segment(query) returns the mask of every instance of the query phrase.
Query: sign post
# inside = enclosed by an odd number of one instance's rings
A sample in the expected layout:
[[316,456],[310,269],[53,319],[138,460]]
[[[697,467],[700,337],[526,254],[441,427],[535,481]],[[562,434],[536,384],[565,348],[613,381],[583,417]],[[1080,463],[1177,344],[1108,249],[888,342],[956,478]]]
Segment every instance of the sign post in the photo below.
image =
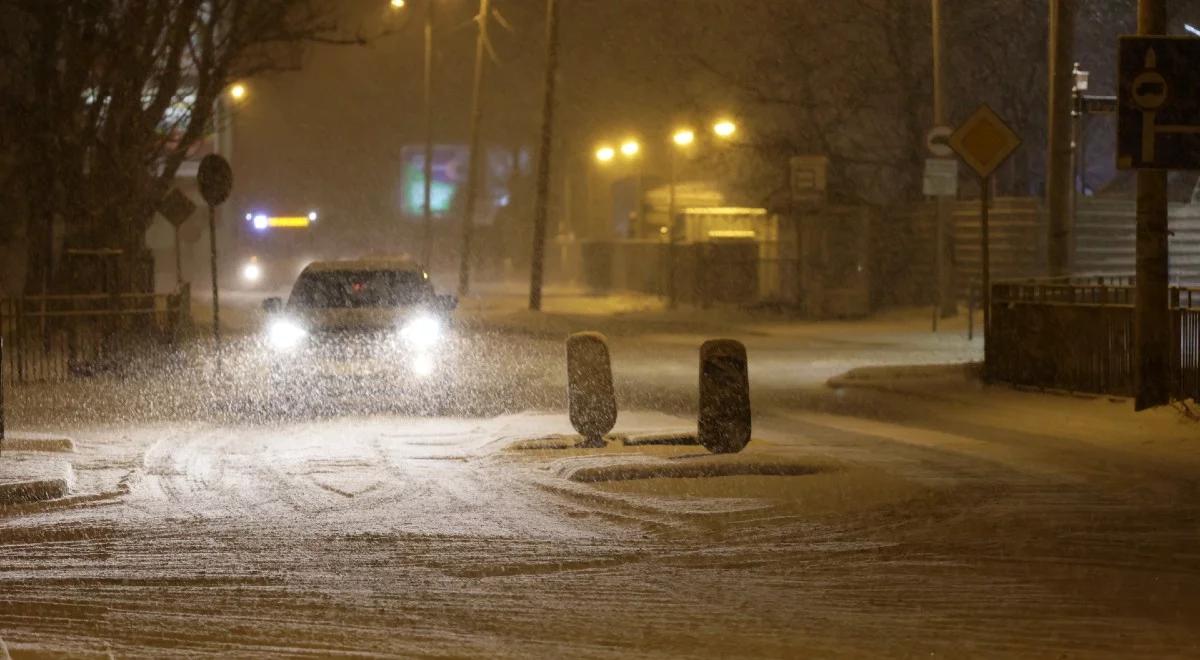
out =
[[[957,196],[957,161],[952,159],[954,153],[948,142],[954,130],[947,126],[939,125],[930,129],[925,136],[926,147],[931,157],[926,159],[922,193],[936,198],[935,242],[935,305],[932,318],[932,331],[937,333],[939,317],[954,316],[956,306],[951,293],[951,276],[947,264],[947,232],[948,218],[947,197]],[[940,113],[935,119],[941,121]]]
[[210,237],[210,259],[212,288],[213,334],[216,350],[216,355],[218,370],[221,365],[221,341],[219,321],[219,297],[215,208],[227,199],[232,186],[232,170],[227,160],[217,154],[209,154],[203,158],[199,166],[197,177],[199,188],[208,206],[208,218]]
[[180,241],[180,226],[191,217],[197,207],[190,199],[177,188],[173,188],[160,202],[157,210],[174,227],[174,252],[177,286],[182,284],[181,250]]
[[991,300],[990,277],[990,247],[988,222],[991,175],[1016,149],[1021,142],[1018,136],[984,103],[950,136],[949,145],[979,176],[980,188],[980,259],[983,314],[983,328],[986,378],[987,341],[990,335],[990,304]]
[[1162,36],[1166,27],[1165,3],[1161,0],[1140,0],[1138,7],[1138,35],[1119,38],[1117,167],[1137,170],[1136,262],[1134,328],[1134,373],[1135,411],[1170,403],[1171,313],[1169,299],[1168,189],[1167,170],[1200,170],[1200,104],[1200,38]]

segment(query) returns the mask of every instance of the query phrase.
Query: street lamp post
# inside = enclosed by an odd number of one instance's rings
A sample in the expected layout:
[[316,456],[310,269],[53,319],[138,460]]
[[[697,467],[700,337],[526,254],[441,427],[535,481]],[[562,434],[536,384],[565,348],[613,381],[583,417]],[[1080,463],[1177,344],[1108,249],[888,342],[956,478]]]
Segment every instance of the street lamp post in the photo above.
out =
[[667,233],[668,237],[668,244],[666,256],[666,284],[669,309],[677,305],[677,295],[675,270],[676,260],[676,245],[678,240],[677,215],[677,188],[678,178],[677,151],[691,146],[695,140],[695,134],[691,129],[683,128],[676,131],[672,139],[676,148],[670,149],[669,166],[668,211]]
[[422,257],[423,267],[427,270],[431,269],[433,230],[431,199],[433,164],[433,118],[432,77],[433,39],[433,12],[434,0],[426,0],[425,5],[424,40],[424,124],[425,136],[423,167],[423,208],[424,236]]
[[[1077,61],[1072,68],[1071,153],[1070,216],[1072,229],[1078,225],[1079,196],[1086,193],[1082,185],[1085,178],[1082,173],[1086,170],[1086,164],[1082,133],[1084,117],[1083,106],[1083,96],[1088,88],[1089,73],[1081,69]],[[1074,241],[1068,248],[1069,263],[1074,263]]]
[[[422,260],[423,267],[427,270],[431,268],[433,233],[433,224],[431,203],[433,166],[433,93],[432,75],[434,0],[425,0],[424,9],[424,27],[423,31],[424,41],[423,84],[424,118],[423,183],[423,201],[422,205],[423,227]],[[390,5],[393,10],[401,10],[407,7],[406,0],[390,0]]]
[[642,198],[644,194],[644,168],[639,158],[641,149],[640,143],[635,138],[628,138],[620,145],[620,153],[629,161],[638,160],[635,177],[635,206],[632,221],[635,225],[630,227],[629,238],[641,238],[645,222],[644,213],[644,206]]

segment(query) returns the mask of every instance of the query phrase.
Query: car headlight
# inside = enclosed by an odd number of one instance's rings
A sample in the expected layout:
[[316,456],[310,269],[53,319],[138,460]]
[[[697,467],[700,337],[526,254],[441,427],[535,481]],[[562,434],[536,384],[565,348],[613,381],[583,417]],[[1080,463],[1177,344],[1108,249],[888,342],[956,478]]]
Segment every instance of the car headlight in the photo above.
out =
[[244,265],[241,272],[243,279],[249,283],[256,283],[262,278],[262,268],[256,261],[252,260]]
[[423,377],[431,375],[435,369],[435,363],[433,357],[427,354],[420,354],[413,359],[411,365],[413,373],[418,376]]
[[419,348],[428,348],[438,343],[442,335],[442,327],[439,320],[431,316],[419,316],[407,322],[400,331],[400,336],[406,343]]
[[296,348],[308,334],[305,329],[293,321],[285,319],[279,319],[272,322],[268,328],[267,338],[270,345],[273,349],[280,351],[289,351]]

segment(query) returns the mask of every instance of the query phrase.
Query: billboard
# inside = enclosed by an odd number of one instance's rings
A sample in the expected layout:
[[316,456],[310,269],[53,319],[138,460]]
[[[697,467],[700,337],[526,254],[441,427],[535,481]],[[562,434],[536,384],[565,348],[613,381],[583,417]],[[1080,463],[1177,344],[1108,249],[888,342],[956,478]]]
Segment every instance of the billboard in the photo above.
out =
[[[430,203],[431,211],[436,216],[442,216],[450,211],[461,189],[465,189],[468,171],[469,151],[465,146],[453,145],[439,145],[434,147]],[[424,146],[406,146],[402,148],[401,201],[403,211],[407,216],[423,216],[424,194]]]
[[[512,150],[492,148],[485,150],[485,162],[481,164],[482,181],[475,224],[488,225],[493,223],[496,210],[509,205],[511,198],[510,184],[529,175],[532,163],[527,149]],[[463,205],[469,169],[469,148],[465,145],[436,145],[434,149],[430,201],[431,211],[435,218],[448,216],[460,210]],[[403,215],[415,219],[422,217],[424,200],[424,145],[408,145],[401,148],[402,169],[400,189],[400,204]]]

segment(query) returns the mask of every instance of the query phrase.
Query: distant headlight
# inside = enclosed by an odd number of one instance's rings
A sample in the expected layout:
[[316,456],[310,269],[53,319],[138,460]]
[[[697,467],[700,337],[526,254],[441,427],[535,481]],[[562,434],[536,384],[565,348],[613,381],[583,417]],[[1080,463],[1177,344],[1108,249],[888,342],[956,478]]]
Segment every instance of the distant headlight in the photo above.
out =
[[243,279],[249,283],[256,283],[261,279],[262,273],[261,266],[255,261],[250,261],[244,265],[241,272]]
[[294,350],[308,334],[306,330],[295,322],[283,318],[272,322],[268,328],[267,338],[270,345],[273,349],[284,352]]
[[403,326],[400,332],[400,336],[406,343],[419,348],[428,348],[438,343],[442,335],[442,328],[439,320],[430,316],[421,316],[411,320]]

